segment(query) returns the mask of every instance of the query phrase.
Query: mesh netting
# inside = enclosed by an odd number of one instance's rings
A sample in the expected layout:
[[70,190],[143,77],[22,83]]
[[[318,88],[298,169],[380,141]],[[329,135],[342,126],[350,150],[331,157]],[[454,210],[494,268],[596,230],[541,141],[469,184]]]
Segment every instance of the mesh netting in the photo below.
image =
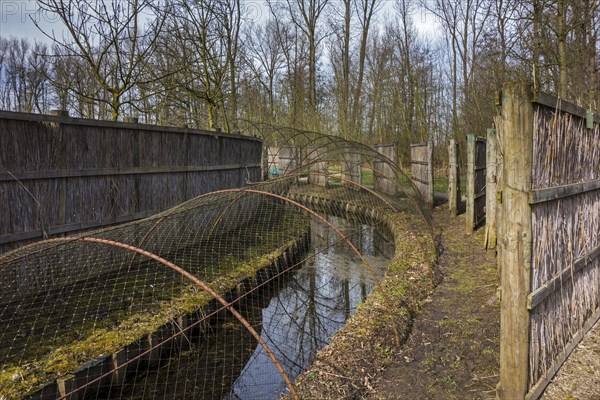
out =
[[294,398],[293,379],[301,373],[381,280],[394,253],[394,236],[385,220],[393,213],[415,214],[424,225],[430,221],[414,188],[393,159],[365,145],[314,133],[247,124],[243,132],[264,138],[264,182],[248,182],[248,187],[205,194],[147,219],[71,237],[54,238],[25,246],[0,256],[0,372],[0,398],[70,398],[275,399],[288,392]]

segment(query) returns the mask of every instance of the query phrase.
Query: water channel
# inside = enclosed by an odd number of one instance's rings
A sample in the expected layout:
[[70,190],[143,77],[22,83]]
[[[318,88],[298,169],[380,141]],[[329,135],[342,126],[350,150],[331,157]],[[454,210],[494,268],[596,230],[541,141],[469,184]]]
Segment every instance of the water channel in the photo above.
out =
[[[331,342],[331,338],[343,325],[374,287],[373,277],[346,243],[325,225],[314,222],[311,226],[311,246],[301,265],[238,302],[235,307],[255,328],[274,353],[292,380],[311,365],[317,352]],[[199,336],[191,339],[189,348],[179,352],[155,370],[151,370],[133,384],[122,387],[119,393],[112,393],[110,398],[142,399],[157,398],[175,399],[260,400],[278,399],[288,389],[276,367],[263,349],[241,324],[227,313],[222,313],[204,326]],[[390,236],[384,229],[354,223],[332,215],[329,219],[356,246],[375,271],[377,278],[383,277],[394,248]]]

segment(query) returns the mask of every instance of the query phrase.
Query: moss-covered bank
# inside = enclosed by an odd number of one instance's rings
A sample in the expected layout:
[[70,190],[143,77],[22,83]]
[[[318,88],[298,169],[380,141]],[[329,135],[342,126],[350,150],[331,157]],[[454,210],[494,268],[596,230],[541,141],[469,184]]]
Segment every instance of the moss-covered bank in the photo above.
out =
[[[138,354],[150,349],[156,344],[178,332],[183,326],[187,326],[218,307],[214,299],[201,289],[190,284],[175,286],[167,296],[161,295],[160,301],[133,313],[126,313],[122,310],[115,310],[113,316],[104,320],[111,320],[110,324],[93,322],[67,329],[62,336],[69,337],[76,333],[78,340],[60,341],[55,338],[46,343],[38,343],[37,346],[52,349],[42,357],[27,359],[27,353],[16,362],[2,365],[0,371],[0,399],[18,399],[33,393],[50,397],[76,388],[113,368],[116,360],[121,360],[121,353],[132,353],[131,348],[136,348]],[[283,267],[295,253],[306,250],[309,239],[309,218],[305,215],[296,211],[284,214],[278,223],[265,228],[260,234],[262,241],[247,247],[242,255],[222,257],[213,270],[221,272],[204,278],[211,288],[224,297],[233,299],[254,287]],[[146,361],[153,356],[151,351],[144,357]],[[86,377],[82,383],[80,376]]]

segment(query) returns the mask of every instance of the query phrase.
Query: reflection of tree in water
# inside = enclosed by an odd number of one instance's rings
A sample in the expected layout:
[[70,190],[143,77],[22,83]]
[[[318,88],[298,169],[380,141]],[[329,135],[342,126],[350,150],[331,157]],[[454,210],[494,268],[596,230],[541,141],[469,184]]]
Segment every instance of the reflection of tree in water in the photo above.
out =
[[[345,321],[373,288],[374,283],[370,274],[345,241],[324,224],[313,222],[311,226],[311,251],[306,255],[306,260],[298,269],[278,277],[272,282],[242,299],[234,305],[262,336],[293,380],[312,363],[317,352],[329,343],[332,335],[343,326]],[[208,320],[190,339],[189,348],[166,358],[158,369],[149,369],[146,375],[135,382],[110,393],[110,398],[147,399],[277,399],[287,388],[275,365],[245,328],[226,311],[221,311],[219,315]],[[352,223],[340,218],[330,217],[330,221],[349,239],[381,277],[387,267],[387,261],[379,249],[391,249],[385,233],[382,229]]]
[[[274,352],[292,379],[296,377],[313,362],[317,351],[329,344],[331,336],[342,327],[345,321],[373,288],[373,279],[345,241],[324,225],[314,222],[311,227],[311,242],[313,249],[305,266],[293,273],[289,282],[262,312],[262,337]],[[277,398],[286,388],[282,378],[262,348],[257,347],[233,387],[231,398],[252,399]],[[387,265],[385,258],[377,249],[376,242],[385,242],[385,236],[377,229],[364,225],[357,225],[340,218],[329,218],[366,258],[381,278]]]

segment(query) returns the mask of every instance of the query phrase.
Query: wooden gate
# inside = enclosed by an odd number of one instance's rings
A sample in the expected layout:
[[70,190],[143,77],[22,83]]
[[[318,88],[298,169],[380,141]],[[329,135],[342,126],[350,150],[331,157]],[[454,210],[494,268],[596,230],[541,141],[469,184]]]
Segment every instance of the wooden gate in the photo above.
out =
[[469,134],[467,137],[467,181],[466,228],[466,234],[472,234],[475,229],[483,224],[485,220],[486,192],[486,139]]

